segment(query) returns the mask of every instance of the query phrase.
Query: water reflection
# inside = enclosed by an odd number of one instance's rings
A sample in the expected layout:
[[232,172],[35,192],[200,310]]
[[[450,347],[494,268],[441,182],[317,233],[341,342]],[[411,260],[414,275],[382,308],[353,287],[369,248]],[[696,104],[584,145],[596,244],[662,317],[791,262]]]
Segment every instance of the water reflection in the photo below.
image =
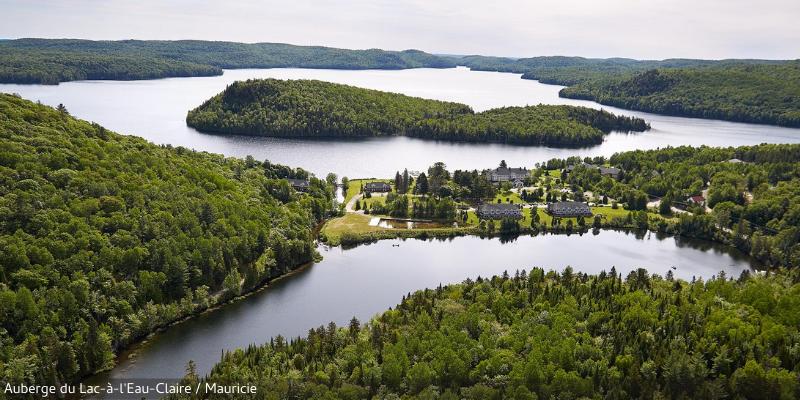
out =
[[279,334],[288,337],[304,336],[310,328],[333,322],[345,326],[353,316],[363,321],[397,304],[403,295],[423,288],[461,282],[467,278],[488,277],[535,267],[560,271],[569,265],[577,272],[592,274],[615,267],[623,275],[639,268],[663,275],[675,265],[674,277],[687,280],[701,276],[707,278],[724,270],[731,277],[761,266],[734,249],[686,238],[672,239],[635,231],[604,231],[591,235],[541,234],[535,237],[526,235],[485,238],[474,236],[438,238],[386,240],[347,248],[319,246],[323,261],[285,279],[279,280],[263,290],[241,301],[175,326],[151,339],[140,349],[135,364],[125,359],[113,371],[91,378],[92,382],[103,382],[109,379],[182,377],[186,361],[193,358],[201,375],[208,373],[222,351],[262,343]]

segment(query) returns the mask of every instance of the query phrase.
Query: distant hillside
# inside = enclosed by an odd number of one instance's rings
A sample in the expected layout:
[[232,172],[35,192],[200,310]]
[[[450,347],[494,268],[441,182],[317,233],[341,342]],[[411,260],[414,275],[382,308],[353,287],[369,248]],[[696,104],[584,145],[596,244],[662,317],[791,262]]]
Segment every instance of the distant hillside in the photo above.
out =
[[787,61],[761,60],[708,60],[686,59],[648,60],[637,60],[625,58],[596,59],[580,57],[554,56],[546,56],[518,59],[472,55],[458,60],[458,64],[468,67],[473,70],[523,73],[522,79],[529,79],[538,80],[543,83],[563,85],[567,86],[591,80],[628,76],[651,69],[676,69],[680,68],[691,69],[705,68],[714,69],[722,69],[737,65],[779,65]]
[[602,104],[669,115],[718,119],[741,122],[769,124],[794,127],[800,127],[800,62],[795,61],[781,65],[734,65],[724,69],[668,69],[650,70],[637,75],[610,79],[588,80],[560,91],[562,97],[593,100]]
[[573,145],[596,144],[602,142],[604,132],[615,130],[644,130],[650,128],[643,120],[616,116],[607,112],[582,107],[558,106],[509,107],[476,113],[467,105],[419,98],[338,84],[309,80],[285,80],[267,79],[233,83],[224,91],[188,113],[187,124],[200,130],[222,133],[291,137],[348,137],[394,135],[453,141],[494,142],[530,144]]
[[66,39],[21,39],[0,42],[0,83],[26,83],[55,84],[66,81],[89,79],[129,80],[184,76],[206,76],[222,74],[222,69],[251,68],[281,68],[285,67],[341,69],[392,69],[425,68],[455,68],[455,59],[436,56],[416,50],[395,52],[376,49],[362,50],[350,50],[316,46],[298,46],[286,44],[266,43],[247,44],[243,43],[199,41],[142,41],[136,40],[114,41],[97,41]]
[[603,59],[591,59],[579,57],[538,57],[515,60],[508,58],[469,56],[458,60],[459,64],[478,70],[523,73],[522,79],[533,79],[543,83],[571,86],[560,91],[560,97],[590,100],[607,105],[668,115],[716,119],[797,127],[800,121],[800,61],[752,60],[711,60],[671,59],[659,61],[644,61],[621,58]]

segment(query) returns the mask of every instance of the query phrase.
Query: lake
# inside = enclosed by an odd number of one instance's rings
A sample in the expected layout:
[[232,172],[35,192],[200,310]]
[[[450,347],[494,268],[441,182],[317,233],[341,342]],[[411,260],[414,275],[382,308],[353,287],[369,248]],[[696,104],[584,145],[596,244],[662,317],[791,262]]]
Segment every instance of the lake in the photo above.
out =
[[354,315],[363,323],[376,314],[396,305],[404,295],[419,289],[460,282],[468,278],[486,277],[536,267],[561,271],[569,264],[576,271],[595,274],[613,267],[624,275],[640,267],[664,276],[675,265],[674,276],[690,281],[695,277],[707,278],[722,271],[737,278],[742,271],[760,268],[759,264],[737,250],[694,239],[661,236],[643,231],[601,231],[597,234],[521,236],[513,239],[483,238],[473,236],[424,240],[387,240],[350,249],[320,247],[324,260],[299,271],[242,300],[179,324],[153,337],[139,349],[134,363],[126,360],[110,372],[90,378],[87,383],[103,385],[110,379],[179,379],[184,373],[184,366],[189,359],[195,360],[200,375],[208,373],[224,349],[234,349],[262,343],[279,334],[287,338],[305,336],[309,329],[333,322],[344,327]]
[[[709,120],[662,116],[607,107],[593,102],[558,98],[560,86],[540,84],[536,81],[520,79],[520,74],[469,71],[465,68],[450,69],[418,69],[395,71],[368,70],[364,71],[294,69],[226,70],[224,75],[215,77],[181,78],[141,81],[85,81],[64,83],[54,86],[19,85],[1,84],[0,91],[21,94],[24,98],[55,106],[62,102],[73,116],[98,123],[119,133],[139,136],[158,144],[169,144],[238,157],[251,155],[255,158],[303,168],[323,178],[330,171],[351,178],[390,177],[404,169],[424,171],[435,162],[442,161],[452,170],[494,168],[504,159],[512,167],[533,167],[535,163],[556,157],[610,155],[616,152],[684,145],[735,146],[768,143],[800,143],[800,129]],[[400,137],[341,139],[293,139],[203,134],[185,125],[186,113],[237,80],[269,77],[288,79],[317,79],[432,99],[465,103],[477,111],[498,107],[542,104],[565,104],[601,108],[620,114],[640,117],[651,123],[652,130],[642,133],[610,133],[603,144],[581,149],[477,143],[455,143]]]

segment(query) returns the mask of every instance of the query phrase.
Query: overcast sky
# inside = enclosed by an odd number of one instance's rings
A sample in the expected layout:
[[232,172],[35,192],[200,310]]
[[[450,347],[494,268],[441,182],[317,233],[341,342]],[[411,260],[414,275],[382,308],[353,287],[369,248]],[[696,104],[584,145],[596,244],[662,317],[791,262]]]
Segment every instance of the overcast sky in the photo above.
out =
[[570,55],[590,57],[627,57],[640,59],[695,58],[713,59],[736,58],[800,59],[800,0],[586,0],[300,0],[283,1],[263,0],[0,0],[0,38],[35,37],[101,39],[194,39],[248,42],[278,42],[305,45],[319,45],[354,49],[379,48],[390,50],[417,49],[432,53],[475,54],[520,57],[543,55]]

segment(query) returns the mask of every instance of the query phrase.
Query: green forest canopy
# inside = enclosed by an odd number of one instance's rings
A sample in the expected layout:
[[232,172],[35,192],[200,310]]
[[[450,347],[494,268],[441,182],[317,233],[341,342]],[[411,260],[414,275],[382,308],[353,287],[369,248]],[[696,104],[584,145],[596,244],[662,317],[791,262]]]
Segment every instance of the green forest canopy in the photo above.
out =
[[608,112],[581,107],[541,105],[537,106],[497,108],[476,114],[465,104],[423,99],[397,94],[314,80],[288,80],[264,79],[234,82],[222,92],[188,113],[187,124],[199,130],[222,133],[268,136],[302,137],[338,137],[396,135],[439,140],[567,145],[596,144],[603,141],[603,133],[614,130],[643,131],[650,127],[641,119],[614,115]]
[[740,122],[758,123],[796,127],[800,127],[800,61],[754,60],[718,60],[667,59],[662,61],[636,60],[619,58],[605,59],[590,59],[579,57],[540,57],[515,59],[478,56],[468,56],[457,61],[475,70],[485,70],[523,73],[522,79],[533,79],[544,83],[570,86],[559,93],[563,97],[596,101],[601,104],[668,115],[717,119]]
[[368,69],[446,68],[456,67],[454,60],[446,57],[439,57],[416,50],[407,50],[398,52],[375,49],[361,50],[351,50],[317,46],[299,46],[275,43],[257,43],[253,44],[188,40],[176,41],[148,41],[134,40],[112,41],[97,41],[70,39],[20,39],[0,42],[0,83],[30,83],[55,84],[66,81],[89,79],[129,80],[184,76],[198,76],[221,75],[222,69],[253,68],[289,68]]
[[310,231],[331,209],[331,191],[325,182],[311,176],[307,194],[295,193],[284,178],[308,178],[306,171],[265,162],[197,152],[182,147],[158,146],[139,138],[119,135],[100,126],[72,118],[62,105],[57,110],[10,95],[0,94],[0,329],[0,382],[57,385],[113,366],[113,352],[165,325],[245,292],[312,259],[315,253]]
[[[795,399],[800,397],[798,365],[800,284],[796,273],[754,278],[747,270],[736,281],[722,273],[709,279],[676,280],[669,273],[665,278],[640,269],[623,276],[614,270],[590,277],[567,267],[560,273],[538,269],[489,279],[466,280],[461,284],[422,290],[405,297],[399,305],[363,325],[354,318],[346,328],[332,324],[309,330],[306,337],[289,340],[279,336],[264,345],[225,353],[203,382],[227,386],[246,382],[256,386],[258,399],[437,399],[441,400],[566,399]],[[194,388],[200,377],[188,374],[182,382]],[[191,399],[216,397],[202,392]]]
[[[639,150],[617,153],[609,157],[552,159],[540,165],[542,169],[560,170],[583,161],[598,164],[609,164],[622,170],[616,178],[601,175],[597,169],[578,166],[571,172],[562,171],[562,185],[569,188],[575,201],[589,201],[584,192],[590,192],[597,203],[606,197],[633,211],[624,218],[615,217],[602,221],[602,226],[609,228],[626,228],[631,227],[710,240],[733,246],[761,261],[769,268],[795,268],[800,266],[800,165],[800,144],[763,144],[762,145],[721,148],[680,146],[653,150]],[[560,185],[544,184],[548,192],[536,194],[534,201],[561,197]],[[648,202],[654,198],[660,202],[659,212],[670,219],[651,217],[645,212]],[[706,213],[706,207],[695,207],[686,201],[690,196],[705,196],[710,212]],[[689,212],[672,213],[670,206],[688,209]],[[536,170],[534,174],[539,175],[544,171]]]
[[723,69],[653,69],[636,75],[586,81],[561,90],[560,95],[564,97],[591,100],[608,105],[668,115],[708,118],[742,122],[769,124],[794,127],[800,127],[800,60],[780,65],[738,65]]

